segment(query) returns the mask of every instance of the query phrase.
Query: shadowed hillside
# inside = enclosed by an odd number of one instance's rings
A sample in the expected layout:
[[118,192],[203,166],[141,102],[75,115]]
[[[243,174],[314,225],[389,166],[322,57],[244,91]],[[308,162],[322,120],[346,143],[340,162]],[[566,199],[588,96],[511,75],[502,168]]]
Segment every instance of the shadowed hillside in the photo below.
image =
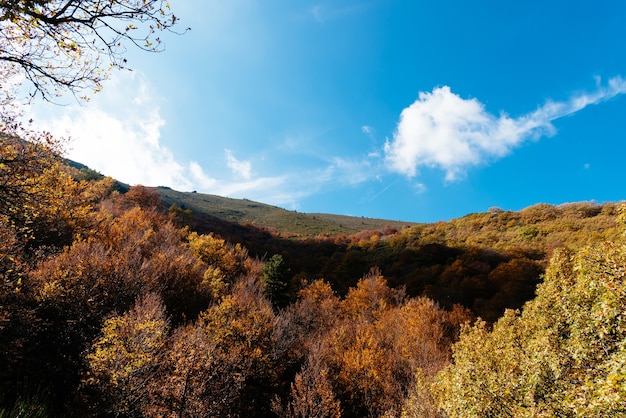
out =
[[616,238],[618,234],[615,221],[617,216],[616,204],[609,203],[602,205],[586,202],[557,205],[538,204],[516,212],[492,208],[488,212],[471,214],[446,222],[419,224],[321,214],[303,214],[256,202],[192,193],[184,193],[161,187],[156,189],[167,206],[180,208],[194,219],[188,226],[202,234],[214,233],[233,243],[241,244],[255,257],[264,260],[280,254],[288,270],[289,291],[293,298],[302,285],[318,279],[327,280],[340,295],[344,295],[372,268],[379,268],[391,286],[404,288],[409,296],[428,296],[447,308],[459,303],[488,321],[496,321],[507,308],[519,308],[534,295],[553,250],[562,247],[575,250],[592,243]]

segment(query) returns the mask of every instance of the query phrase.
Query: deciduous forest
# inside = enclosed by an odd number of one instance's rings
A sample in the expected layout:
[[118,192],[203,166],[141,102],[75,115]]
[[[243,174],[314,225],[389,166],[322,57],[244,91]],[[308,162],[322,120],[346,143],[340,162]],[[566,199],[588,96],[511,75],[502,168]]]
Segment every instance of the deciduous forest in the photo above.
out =
[[1,416],[282,416],[286,417],[499,416],[617,416],[625,414],[626,376],[626,308],[624,216],[619,205],[583,203],[558,206],[538,205],[519,212],[489,211],[444,223],[414,226],[403,230],[369,231],[350,236],[289,239],[261,230],[247,234],[256,255],[241,244],[207,231],[184,210],[164,205],[156,191],[138,185],[120,193],[111,178],[95,179],[60,158],[57,143],[47,137],[30,141],[3,135],[0,162],[1,236],[0,258],[2,285],[0,296]]
[[17,78],[32,88],[27,97],[51,100],[66,92],[76,95],[100,89],[111,68],[125,68],[126,45],[154,52],[160,48],[159,32],[168,31],[178,22],[167,2],[158,0],[86,1],[0,1],[0,296],[0,417],[451,417],[626,416],[626,209],[620,203],[539,204],[514,213],[496,208],[447,222],[306,237],[248,223],[240,224],[163,201],[157,190],[141,186],[128,187],[64,159],[64,142],[30,128],[15,104],[21,89],[8,88]]

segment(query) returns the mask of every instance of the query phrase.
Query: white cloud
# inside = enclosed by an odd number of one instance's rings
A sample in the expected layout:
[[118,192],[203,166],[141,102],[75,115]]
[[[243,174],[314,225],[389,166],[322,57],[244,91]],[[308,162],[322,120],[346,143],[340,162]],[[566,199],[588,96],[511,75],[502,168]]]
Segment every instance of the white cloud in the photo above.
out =
[[361,184],[370,180],[376,176],[377,172],[370,159],[351,159],[336,157],[334,157],[330,166],[327,167],[328,181],[337,182],[341,184],[352,185],[350,186]]
[[425,184],[421,183],[418,182],[413,185],[414,189],[415,189],[416,193],[421,194],[426,192],[427,190],[427,188]]
[[[121,73],[109,82],[103,92],[84,105],[57,106],[41,103],[32,106],[27,114],[34,117],[40,128],[49,131],[58,137],[70,135],[71,141],[67,157],[84,164],[102,173],[132,185],[139,184],[150,186],[168,186],[181,191],[197,190],[198,192],[256,200],[272,204],[296,207],[298,200],[319,190],[320,185],[333,181],[329,171],[289,172],[278,175],[252,177],[252,162],[238,160],[230,150],[225,149],[225,164],[235,173],[233,178],[216,178],[209,173],[196,161],[183,161],[174,152],[162,143],[161,132],[166,122],[161,115],[158,107],[159,99],[155,89],[140,75],[135,73]],[[338,163],[343,172],[353,170],[349,167]]]
[[241,161],[235,158],[231,150],[225,148],[225,152],[227,161],[227,166],[239,177],[248,180],[251,178],[251,165],[250,161]]
[[218,183],[217,179],[212,178],[205,174],[201,166],[195,161],[191,161],[189,164],[189,169],[191,177],[192,182],[197,185],[199,189],[204,190],[210,190],[216,187]]
[[402,111],[396,131],[391,141],[387,141],[384,147],[388,169],[414,178],[421,167],[438,168],[444,170],[446,181],[454,181],[463,175],[468,167],[479,165],[504,156],[526,140],[553,135],[556,131],[552,123],[556,119],[572,114],[590,105],[599,103],[626,92],[626,80],[618,77],[610,79],[606,87],[598,86],[595,92],[577,95],[564,102],[548,102],[533,112],[517,118],[512,118],[504,113],[498,116],[488,113],[482,103],[475,99],[464,99],[452,92],[448,86],[434,88],[432,93],[420,92],[418,100]]
[[142,184],[150,186],[164,185],[183,190],[189,189],[192,185],[188,175],[188,167],[177,161],[173,153],[161,143],[161,131],[165,122],[160,113],[158,101],[149,84],[137,73],[119,73],[113,77],[104,92],[94,97],[91,102],[81,105],[58,106],[42,103],[35,104],[30,110],[39,126],[57,136],[70,136],[67,157],[84,164],[104,174],[130,184]]

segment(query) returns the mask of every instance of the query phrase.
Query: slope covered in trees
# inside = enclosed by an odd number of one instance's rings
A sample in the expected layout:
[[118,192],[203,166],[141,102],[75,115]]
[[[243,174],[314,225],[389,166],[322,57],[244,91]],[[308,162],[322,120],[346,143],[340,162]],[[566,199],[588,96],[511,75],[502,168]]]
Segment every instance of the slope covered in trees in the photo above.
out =
[[[459,342],[454,346],[453,362],[427,383],[428,379],[423,379],[417,393],[427,392],[435,398],[435,402],[447,416],[509,416],[522,417],[545,416],[626,416],[626,281],[624,276],[626,263],[626,245],[622,237],[616,240],[592,244],[574,252],[560,249],[554,253],[543,283],[539,286],[536,298],[526,304],[521,312],[509,310],[490,330],[484,322],[478,321],[472,326],[464,326]],[[407,404],[407,409],[419,408],[420,400],[412,397]]]
[[372,267],[378,267],[393,287],[404,286],[409,296],[426,296],[449,308],[456,303],[462,304],[486,320],[493,321],[500,317],[506,308],[517,308],[534,296],[535,289],[553,251],[561,247],[577,249],[589,243],[614,238],[619,235],[615,222],[617,215],[616,204],[598,204],[583,202],[557,206],[541,204],[516,212],[493,210],[487,213],[474,214],[447,222],[415,225],[399,229],[387,228],[348,235],[334,235],[320,234],[314,238],[302,238],[286,233],[220,219],[215,213],[188,213],[191,227],[202,233],[216,232],[230,241],[239,243],[247,248],[254,257],[265,258],[275,254],[281,255],[289,269],[289,280],[293,295],[303,281],[323,278],[331,283],[334,289],[342,296]]
[[0,1],[0,187],[0,416],[139,417],[425,417],[562,416],[626,416],[626,251],[624,210],[613,204],[537,205],[516,213],[497,210],[431,225],[391,225],[378,231],[318,230],[321,225],[337,224],[337,217],[296,215],[296,222],[316,220],[317,237],[304,239],[264,223],[240,225],[240,213],[228,220],[173,205],[168,212],[157,194],[141,186],[130,188],[63,161],[61,144],[18,123],[12,105],[17,89],[6,88],[15,77],[31,82],[31,94],[50,100],[62,91],[99,90],[108,68],[125,67],[126,44],[153,51],[159,49],[158,31],[170,30],[177,21],[165,0],[83,1],[17,1]]
[[312,240],[285,239],[261,230],[247,235],[256,253],[211,231],[193,231],[184,223],[192,221],[189,213],[175,208],[168,213],[158,195],[140,185],[120,194],[111,178],[94,179],[58,159],[54,142],[19,140],[1,136],[0,196],[3,203],[0,248],[0,414],[6,417],[28,412],[33,416],[279,416],[283,417],[516,416],[624,416],[626,315],[624,222],[617,205],[570,204],[557,207],[542,204],[517,213],[497,211],[472,215],[451,222]]
[[[232,245],[215,235],[201,235],[175,226],[174,219],[158,211],[158,196],[139,186],[122,195],[111,191],[113,180],[73,180],[71,168],[62,165],[46,146],[3,137],[3,181],[15,180],[10,190],[34,202],[17,218],[9,210],[2,222],[2,277],[0,337],[2,361],[0,390],[3,414],[14,415],[33,408],[44,415],[101,416],[272,416],[278,413],[294,416],[320,410],[352,416],[398,410],[418,368],[427,368],[432,373],[445,362],[457,328],[469,314],[460,307],[448,313],[427,299],[410,299],[389,287],[379,272],[373,271],[341,300],[324,281],[316,281],[299,291],[296,302],[281,309],[271,302],[275,294],[268,277],[278,278],[280,258],[274,268],[266,268],[240,245]],[[45,174],[47,187],[34,188]],[[309,405],[309,396],[320,397],[318,404]],[[18,168],[25,174],[17,180],[14,174]],[[397,329],[392,336],[386,332],[391,325]],[[424,355],[412,355],[418,347]]]

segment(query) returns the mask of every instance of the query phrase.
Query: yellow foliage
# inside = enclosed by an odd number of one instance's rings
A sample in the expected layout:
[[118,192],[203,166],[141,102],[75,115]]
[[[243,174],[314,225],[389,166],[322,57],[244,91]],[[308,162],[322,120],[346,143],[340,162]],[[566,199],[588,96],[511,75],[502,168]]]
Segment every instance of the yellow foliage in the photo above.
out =
[[[349,291],[345,299],[339,303],[329,287],[322,281],[315,282],[309,287],[300,292],[301,299],[293,307],[304,311],[309,305],[314,313],[312,317],[329,325],[319,330],[314,324],[307,327],[316,337],[305,345],[308,349],[307,363],[292,386],[292,397],[288,407],[303,410],[323,410],[324,405],[339,405],[348,416],[395,417],[400,415],[405,398],[413,388],[417,373],[430,377],[449,362],[452,329],[467,316],[457,309],[450,313],[441,309],[431,300],[423,298],[405,300],[400,292],[390,289],[381,273],[374,270]],[[326,402],[321,402],[322,392],[328,397]],[[313,371],[318,375],[317,380],[308,374]],[[329,307],[318,313],[323,303]],[[324,378],[320,376],[324,369],[328,371]],[[305,301],[309,300],[318,302],[310,305]],[[334,320],[328,320],[332,311]]]
[[460,340],[454,347],[454,363],[440,373],[432,387],[437,396],[440,408],[450,417],[513,416],[517,417],[554,416],[626,416],[626,244],[621,240],[587,246],[574,253],[563,250],[556,250],[547,269],[544,282],[538,287],[536,298],[525,305],[522,314],[509,311],[489,330],[483,322],[464,328]]
[[148,402],[147,384],[159,363],[162,355],[168,329],[168,325],[164,315],[164,308],[158,296],[149,294],[137,302],[133,310],[124,315],[108,319],[103,325],[102,336],[95,341],[87,357],[89,372],[85,380],[87,384],[92,385],[99,389],[105,397],[111,400],[113,410],[117,413],[129,413],[140,405]]
[[207,265],[207,268],[204,275],[204,286],[209,289],[214,298],[216,299],[225,294],[229,287],[234,281],[242,276],[249,274],[254,274],[260,272],[260,266],[248,257],[248,251],[239,244],[233,245],[228,243],[223,239],[212,234],[202,235],[193,232],[188,235],[187,239],[191,250],[197,257]]

